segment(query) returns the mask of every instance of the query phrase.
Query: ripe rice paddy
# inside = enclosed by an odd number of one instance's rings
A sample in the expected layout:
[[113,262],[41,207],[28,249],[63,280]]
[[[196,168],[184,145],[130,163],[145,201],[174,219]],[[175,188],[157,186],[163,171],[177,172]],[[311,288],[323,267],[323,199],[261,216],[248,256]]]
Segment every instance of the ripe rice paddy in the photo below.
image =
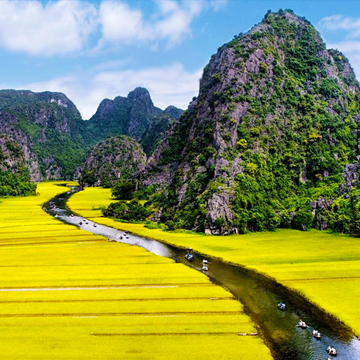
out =
[[353,329],[356,334],[360,337],[360,311],[358,307],[358,300],[360,296],[360,239],[348,236],[327,233],[314,230],[306,232],[302,232],[294,230],[278,230],[274,232],[254,233],[244,235],[218,236],[210,236],[162,231],[158,229],[147,229],[141,224],[129,224],[103,218],[99,208],[113,202],[109,189],[93,188],[88,188],[84,191],[76,194],[69,200],[69,205],[73,211],[90,218],[99,223],[120,229],[130,231],[140,236],[156,239],[173,245],[185,247],[190,246],[201,253],[217,257],[229,262],[240,264],[272,278],[285,286],[298,292],[322,309],[335,316]]
[[242,311],[242,306],[224,289],[211,283],[206,276],[170,259],[154,255],[138,247],[111,242],[104,238],[62,223],[42,210],[42,204],[58,194],[67,190],[52,183],[38,184],[39,195],[33,197],[0,199],[0,334],[3,359],[187,359],[197,356],[221,359],[271,359],[270,351],[258,336],[238,336],[239,333],[250,333],[256,331],[252,322]]

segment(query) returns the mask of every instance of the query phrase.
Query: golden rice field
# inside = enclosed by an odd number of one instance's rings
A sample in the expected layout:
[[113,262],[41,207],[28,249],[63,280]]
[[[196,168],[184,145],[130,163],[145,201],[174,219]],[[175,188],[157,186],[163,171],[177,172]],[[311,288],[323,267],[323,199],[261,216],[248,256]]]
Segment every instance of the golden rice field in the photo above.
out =
[[141,224],[128,224],[101,217],[101,211],[93,209],[112,203],[110,189],[88,188],[77,194],[70,199],[69,204],[73,210],[98,222],[121,229],[130,231],[141,236],[152,238],[182,247],[192,246],[198,252],[221,258],[226,261],[243,265],[273,278],[280,283],[299,292],[319,307],[338,318],[352,328],[356,334],[360,337],[360,310],[358,305],[360,297],[360,239],[348,236],[332,234],[315,230],[304,232],[293,230],[280,230],[273,232],[254,233],[243,235],[221,236],[209,236],[169,232],[165,232],[158,229],[147,229]]
[[1,199],[0,209],[0,319],[1,359],[188,359],[197,356],[220,359],[271,359],[270,351],[258,336],[238,336],[239,333],[250,333],[256,331],[252,322],[242,311],[242,306],[224,289],[211,283],[205,275],[169,259],[157,256],[137,247],[108,241],[104,238],[62,223],[42,210],[42,203],[68,189],[49,183],[38,184],[39,195],[34,197]]

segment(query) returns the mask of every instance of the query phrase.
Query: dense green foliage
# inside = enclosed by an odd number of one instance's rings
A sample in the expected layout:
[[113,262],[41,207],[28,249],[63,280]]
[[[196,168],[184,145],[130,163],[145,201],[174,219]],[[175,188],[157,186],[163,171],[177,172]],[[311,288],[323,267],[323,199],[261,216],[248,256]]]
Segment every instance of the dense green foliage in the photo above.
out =
[[35,195],[36,191],[36,183],[30,183],[30,177],[29,172],[25,165],[24,157],[19,144],[10,138],[1,135],[0,140],[0,197],[15,196],[20,196]]
[[171,175],[170,184],[165,186],[160,194],[149,196],[155,206],[162,209],[161,222],[173,221],[175,226],[203,231],[208,228],[219,233],[270,230],[281,227],[332,229],[336,231],[360,233],[358,209],[360,190],[359,180],[358,145],[360,117],[360,89],[348,60],[337,50],[327,50],[320,36],[308,21],[295,15],[290,10],[267,14],[262,23],[220,48],[205,68],[198,97],[171,130],[162,146],[159,159],[150,169],[148,175],[158,174],[158,178]]
[[111,191],[113,197],[114,197],[119,200],[130,200],[133,198],[135,189],[135,185],[133,182],[127,181],[118,181],[114,186]]
[[[16,132],[16,140],[27,143],[29,147],[29,151],[33,153],[37,161],[41,175],[45,178],[72,178],[76,168],[84,159],[88,148],[90,138],[88,132],[85,131],[86,123],[81,119],[81,115],[74,105],[64,94],[47,92],[41,93],[35,93],[28,91],[4,90],[0,92],[0,127],[4,133],[12,134],[15,128]],[[12,123],[10,126],[9,122],[10,118]]]
[[153,152],[158,142],[167,128],[169,123],[182,111],[174,107],[169,107],[164,111],[154,106],[149,93],[145,88],[137,88],[129,93],[127,97],[117,97],[113,100],[106,99],[102,101],[97,111],[87,123],[87,131],[93,142],[101,141],[105,138],[116,135],[126,135],[133,138],[142,144],[146,153],[149,154]]
[[[144,142],[148,154],[154,151],[155,147],[162,137],[168,125],[182,110],[170,107],[164,111],[154,107],[148,91],[142,88],[138,88],[128,94],[128,98],[118,97],[113,100],[105,99],[100,105],[95,115],[88,121],[83,121],[79,112],[75,106],[64,94],[48,92],[38,93],[27,91],[4,90],[0,91],[0,132],[13,136],[20,143],[25,144],[33,162],[31,169],[33,175],[39,180],[38,171],[44,179],[72,178],[80,165],[84,162],[92,146],[111,136],[125,134],[138,140],[144,135]],[[100,180],[102,186],[112,186],[115,179],[113,175],[107,182],[104,175]],[[84,178],[92,182],[91,173],[91,168]],[[114,169],[108,163],[108,173],[114,173]],[[99,183],[99,174],[95,171],[96,180],[92,184]],[[125,166],[122,173],[126,172]],[[94,150],[99,152],[99,148]]]
[[131,179],[134,175],[145,167],[146,160],[146,156],[141,147],[135,140],[123,135],[108,138],[94,146],[91,151],[81,170],[81,177],[80,182],[85,185],[86,184],[90,186],[97,185],[104,187],[110,187],[119,181],[123,182]]
[[170,116],[166,115],[161,115],[163,116],[158,116],[154,118],[146,130],[143,134],[140,143],[142,144],[144,151],[147,155],[151,155],[163,139],[166,132],[171,124],[174,120],[174,118]]
[[140,204],[134,200],[128,203],[125,201],[121,201],[114,203],[112,203],[105,209],[103,211],[104,216],[118,218],[122,220],[129,221],[142,221],[146,219],[152,212],[151,210]]

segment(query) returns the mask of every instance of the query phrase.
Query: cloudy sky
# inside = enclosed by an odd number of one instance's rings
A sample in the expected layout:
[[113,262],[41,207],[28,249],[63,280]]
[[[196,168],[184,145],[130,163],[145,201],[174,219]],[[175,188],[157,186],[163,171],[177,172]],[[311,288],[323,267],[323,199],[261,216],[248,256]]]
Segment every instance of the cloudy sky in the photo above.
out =
[[137,86],[147,87],[156,106],[163,108],[171,104],[185,109],[192,97],[197,95],[199,81],[203,68],[220,46],[241,32],[246,32],[255,24],[261,21],[267,10],[291,9],[308,19],[321,33],[328,47],[337,48],[347,55],[360,80],[360,0],[160,0],[110,0],[94,1],[60,0],[56,1],[24,0],[0,0],[0,89],[29,89],[35,91],[57,91],[65,93],[78,107],[84,119],[89,119],[95,112],[98,105],[102,99],[126,95]]

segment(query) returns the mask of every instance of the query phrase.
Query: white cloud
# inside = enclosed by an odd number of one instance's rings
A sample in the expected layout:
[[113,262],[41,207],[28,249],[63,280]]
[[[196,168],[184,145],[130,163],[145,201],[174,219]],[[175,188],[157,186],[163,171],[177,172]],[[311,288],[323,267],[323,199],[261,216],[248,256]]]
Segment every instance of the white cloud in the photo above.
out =
[[[162,68],[146,68],[138,70],[125,70],[101,71],[93,75],[90,71],[87,77],[76,74],[70,76],[58,78],[45,82],[28,84],[21,87],[38,92],[47,90],[52,91],[63,92],[76,104],[84,119],[89,119],[95,112],[99,104],[104,98],[108,98],[112,99],[117,96],[125,96],[136,87],[144,87],[148,89],[155,106],[159,107],[163,109],[169,105],[173,105],[183,109],[186,109],[193,96],[198,95],[199,81],[203,70],[191,72],[187,72],[180,63],[175,63]],[[89,78],[85,82],[84,78]],[[103,67],[98,66],[99,70]]]
[[183,0],[179,1],[171,0],[153,0],[157,6],[157,11],[147,18],[141,10],[137,9],[131,9],[127,2],[116,0],[110,1],[102,1],[100,8],[100,21],[102,28],[103,37],[101,41],[101,45],[108,43],[142,43],[148,41],[152,42],[157,41],[166,40],[169,46],[173,46],[178,43],[191,34],[191,25],[194,19],[201,14],[204,10],[211,9],[216,11],[225,6],[228,0]]
[[168,40],[170,45],[174,45],[180,41],[191,32],[190,26],[193,20],[206,6],[206,2],[202,0],[187,0],[179,2],[172,0],[155,0],[158,10],[147,20],[140,9],[131,9],[128,4],[122,1],[104,1],[101,3],[99,17],[102,28],[103,42],[132,43],[140,41],[149,41]]
[[[340,32],[342,32],[341,38],[346,39],[338,42],[332,42],[327,44],[327,47],[337,49],[344,53],[349,60],[356,74],[358,79],[360,79],[360,19],[353,19],[346,17],[342,15],[335,15],[327,17],[320,20],[317,27],[321,32],[325,38],[330,38]],[[343,36],[345,31],[345,37]]]
[[93,54],[105,47],[150,43],[150,48],[157,48],[157,41],[165,41],[168,46],[172,46],[178,43],[191,34],[191,25],[194,19],[207,9],[218,10],[226,4],[228,0],[152,0],[156,5],[156,11],[149,15],[139,8],[134,8],[130,0],[103,0],[97,7],[89,1],[75,0],[62,0],[43,2],[39,0],[0,0],[0,46],[16,52],[22,52],[38,56],[50,56],[82,52],[90,40],[98,42],[98,46],[89,50],[89,54]]
[[86,2],[61,0],[56,2],[48,2],[45,6],[39,1],[3,0],[0,3],[0,45],[12,51],[23,52],[33,55],[41,55],[48,56],[58,54],[65,54],[82,50],[89,36],[97,27],[96,20],[96,10],[94,6]]
[[336,31],[343,30],[347,32],[347,38],[356,38],[360,36],[360,19],[352,19],[345,17],[341,15],[335,15],[327,17],[320,20],[318,24],[318,28],[322,31],[332,31],[332,32]]
[[226,6],[228,2],[228,0],[211,0],[210,3],[214,10],[217,11]]
[[343,53],[349,60],[349,61],[355,72],[356,76],[359,81],[360,77],[360,41],[345,41],[336,43],[330,44],[328,44],[327,48],[337,49]]
[[103,1],[100,7],[99,21],[102,26],[102,32],[104,40],[113,41],[120,41],[129,42],[139,37],[139,35],[143,30],[144,25],[142,12],[139,10],[132,10],[126,3],[115,1]]

